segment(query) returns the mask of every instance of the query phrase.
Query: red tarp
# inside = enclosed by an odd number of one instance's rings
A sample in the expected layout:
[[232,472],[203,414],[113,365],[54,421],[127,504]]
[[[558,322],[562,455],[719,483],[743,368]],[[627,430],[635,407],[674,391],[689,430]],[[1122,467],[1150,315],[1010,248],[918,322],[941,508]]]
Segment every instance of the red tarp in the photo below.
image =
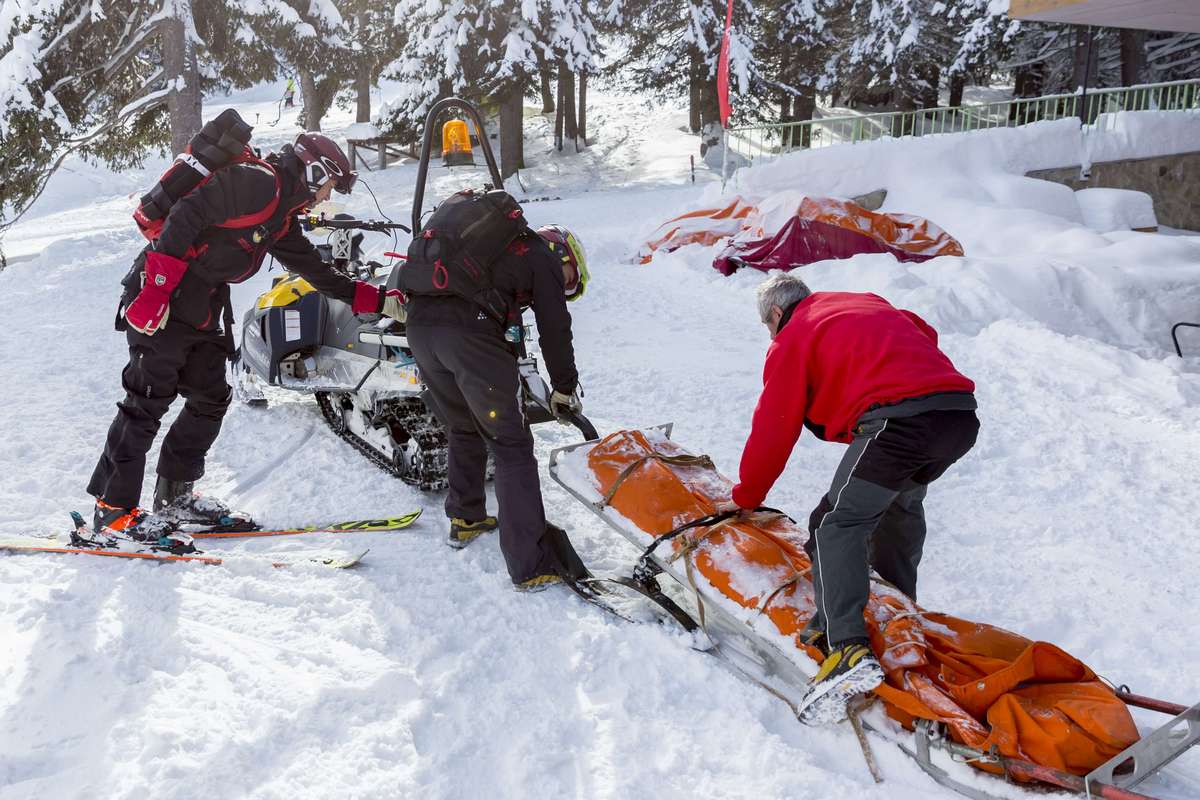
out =
[[712,263],[723,275],[730,275],[739,268],[747,266],[764,271],[775,269],[789,270],[797,266],[829,259],[841,259],[864,253],[890,253],[899,260],[919,262],[943,255],[963,256],[963,251],[958,242],[927,219],[910,215],[872,212],[853,203],[826,198],[805,198],[795,216],[791,217],[777,233],[766,238],[733,240]]

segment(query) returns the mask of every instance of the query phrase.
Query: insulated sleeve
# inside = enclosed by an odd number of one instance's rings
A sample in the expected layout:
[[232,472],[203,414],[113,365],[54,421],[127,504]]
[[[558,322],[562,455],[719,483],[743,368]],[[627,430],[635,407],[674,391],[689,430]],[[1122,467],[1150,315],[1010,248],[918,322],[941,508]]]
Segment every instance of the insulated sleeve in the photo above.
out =
[[918,328],[923,333],[932,341],[934,345],[938,345],[938,335],[935,329],[934,329],[919,316],[913,312],[905,310],[900,311],[911,320]]
[[539,346],[545,358],[553,389],[569,395],[577,388],[578,375],[575,363],[573,347],[572,321],[566,302],[562,271],[557,258],[545,247],[536,247],[530,255],[530,266],[532,273],[532,307],[534,311],[539,335]]
[[286,234],[272,245],[269,251],[286,269],[302,276],[321,293],[352,305],[355,301],[356,281],[338,272],[322,260],[316,248],[297,226],[291,224]]
[[782,472],[802,431],[807,402],[807,355],[804,341],[798,338],[783,342],[776,342],[769,348],[764,369],[764,387],[754,412],[750,434],[744,447],[739,470],[739,483],[732,488],[732,499],[740,508],[751,509],[761,506],[771,488]]

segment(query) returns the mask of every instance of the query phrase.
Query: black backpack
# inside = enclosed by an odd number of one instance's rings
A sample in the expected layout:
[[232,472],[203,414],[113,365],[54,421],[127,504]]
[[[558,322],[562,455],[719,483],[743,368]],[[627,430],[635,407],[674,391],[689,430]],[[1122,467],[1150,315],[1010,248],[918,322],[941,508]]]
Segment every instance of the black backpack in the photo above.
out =
[[406,261],[398,271],[397,288],[410,295],[458,296],[478,304],[491,317],[507,329],[519,315],[512,302],[494,287],[491,267],[516,237],[529,230],[520,205],[505,190],[468,190],[454,194],[438,206],[409,246]]
[[[249,145],[252,127],[245,123],[234,109],[228,109],[204,125],[149,192],[142,197],[133,216],[144,236],[152,242],[157,240],[169,211],[177,201],[210,179],[216,171],[232,164],[252,163],[271,170],[270,165],[259,157]],[[219,227],[253,227],[264,222],[274,214],[279,201],[280,185],[276,176],[276,196],[261,212],[216,223]]]

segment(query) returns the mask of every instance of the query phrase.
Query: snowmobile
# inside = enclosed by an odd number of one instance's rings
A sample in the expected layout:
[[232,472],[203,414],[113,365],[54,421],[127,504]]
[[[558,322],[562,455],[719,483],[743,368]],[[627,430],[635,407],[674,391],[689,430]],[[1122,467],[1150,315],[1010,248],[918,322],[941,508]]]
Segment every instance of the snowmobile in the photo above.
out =
[[[258,300],[243,318],[242,339],[233,364],[235,394],[246,404],[265,406],[264,384],[314,395],[328,426],[381,469],[425,491],[447,486],[447,437],[409,349],[403,323],[377,314],[354,315],[349,305],[320,294],[304,279],[284,272]],[[317,246],[325,261],[349,277],[381,286],[397,271],[376,261],[364,261],[361,246],[365,232],[392,233],[410,228],[398,223],[338,216],[305,218],[304,223],[312,231],[327,231],[328,241]],[[550,407],[551,393],[538,368],[537,360],[521,350],[518,361],[526,419],[533,425],[557,420]],[[455,105],[473,117],[479,131],[483,129],[477,110],[466,102],[451,97],[434,105],[427,117],[414,200],[414,232],[418,232],[434,124],[439,114]],[[487,137],[479,138],[494,187],[503,185]],[[598,437],[593,426],[580,414],[567,419],[588,440]]]

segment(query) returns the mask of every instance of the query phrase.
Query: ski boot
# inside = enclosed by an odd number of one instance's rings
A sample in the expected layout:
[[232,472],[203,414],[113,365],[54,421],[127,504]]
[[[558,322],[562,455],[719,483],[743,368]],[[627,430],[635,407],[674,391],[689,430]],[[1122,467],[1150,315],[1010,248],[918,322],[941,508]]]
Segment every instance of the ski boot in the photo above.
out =
[[520,582],[514,583],[514,589],[519,592],[526,593],[536,593],[565,582],[562,576],[556,573],[548,573],[546,574],[536,575],[530,578]]
[[486,516],[482,521],[470,522],[461,518],[451,518],[451,524],[447,542],[452,547],[456,549],[463,549],[482,534],[497,530],[499,521],[493,516]]
[[173,481],[160,476],[156,484],[153,506],[155,516],[166,521],[175,527],[194,526],[208,532],[245,532],[259,529],[259,525],[246,514],[234,511],[217,499],[193,492],[194,481]]
[[171,523],[139,508],[126,508],[110,505],[97,498],[94,512],[92,529],[88,530],[85,526],[79,524],[71,539],[93,547],[119,547],[122,541],[146,545],[179,554],[195,552],[192,536],[175,530]]
[[541,543],[543,556],[534,575],[524,580],[514,582],[514,587],[518,592],[529,593],[537,592],[561,583],[567,583],[574,587],[578,585],[578,581],[591,576],[562,528],[548,522]]
[[854,696],[873,690],[884,681],[884,673],[866,639],[854,639],[831,649],[813,680],[811,687],[799,704],[798,715],[800,721],[811,725],[838,723],[847,716],[847,704]]

